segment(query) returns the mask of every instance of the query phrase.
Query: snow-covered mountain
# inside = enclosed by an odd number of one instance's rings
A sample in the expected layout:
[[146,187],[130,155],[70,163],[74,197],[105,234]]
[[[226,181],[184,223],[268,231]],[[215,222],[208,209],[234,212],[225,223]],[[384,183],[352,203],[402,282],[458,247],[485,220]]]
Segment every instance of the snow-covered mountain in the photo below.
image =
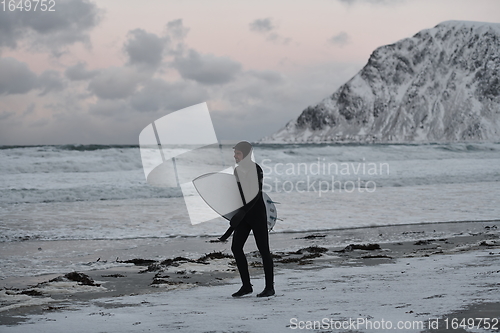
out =
[[380,47],[375,50],[362,70],[330,96],[313,106],[306,108],[298,118],[289,122],[283,129],[261,141],[268,142],[437,142],[464,141],[500,141],[500,24],[460,21],[446,21],[433,28],[421,31],[412,37],[401,40],[396,43]]

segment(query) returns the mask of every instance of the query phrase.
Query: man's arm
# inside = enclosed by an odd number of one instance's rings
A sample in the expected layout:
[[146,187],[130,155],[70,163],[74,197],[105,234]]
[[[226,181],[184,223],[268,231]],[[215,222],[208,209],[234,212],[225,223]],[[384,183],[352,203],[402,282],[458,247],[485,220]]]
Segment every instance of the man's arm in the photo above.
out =
[[234,230],[235,228],[232,226],[230,226],[224,234],[224,235],[219,238],[219,241],[224,242],[228,239]]

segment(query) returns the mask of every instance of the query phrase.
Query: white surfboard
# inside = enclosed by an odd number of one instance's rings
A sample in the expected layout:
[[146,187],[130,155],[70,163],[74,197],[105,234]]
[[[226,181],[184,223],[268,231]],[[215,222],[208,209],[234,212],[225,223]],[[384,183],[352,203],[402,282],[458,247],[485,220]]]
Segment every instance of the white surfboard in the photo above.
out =
[[199,194],[206,203],[215,211],[220,215],[229,220],[233,217],[237,210],[243,206],[243,202],[241,198],[240,192],[234,175],[225,173],[209,173],[198,177],[192,181]]
[[[193,184],[201,197],[213,210],[223,217],[229,220],[234,216],[238,209],[242,207],[243,203],[236,179],[234,175],[226,173],[210,173],[198,177],[193,180]],[[266,193],[263,193],[263,197],[266,207],[268,230],[271,230],[275,225],[277,217],[277,211],[274,203]]]
[[267,218],[267,222],[268,230],[270,231],[273,229],[277,219],[277,210],[275,206],[275,202],[271,200],[271,199],[267,193],[263,192],[262,191],[264,201],[266,206]]

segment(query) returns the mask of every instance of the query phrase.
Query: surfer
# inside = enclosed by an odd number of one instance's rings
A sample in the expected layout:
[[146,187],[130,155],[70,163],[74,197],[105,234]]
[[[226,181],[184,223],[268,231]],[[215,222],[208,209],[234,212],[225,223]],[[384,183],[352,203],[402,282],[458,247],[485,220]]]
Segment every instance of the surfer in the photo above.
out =
[[234,158],[237,165],[234,172],[243,201],[244,205],[230,220],[230,227],[223,236],[218,239],[224,241],[234,232],[231,249],[235,258],[238,269],[242,282],[242,287],[231,296],[236,297],[240,297],[252,293],[253,289],[250,280],[247,260],[243,250],[244,245],[249,235],[252,230],[258,250],[261,254],[265,276],[265,289],[256,297],[268,297],[275,294],[274,286],[273,263],[269,245],[269,236],[267,226],[267,218],[266,207],[262,195],[263,172],[261,167],[251,160],[252,152],[253,148],[251,144],[245,141],[241,141],[234,148]]

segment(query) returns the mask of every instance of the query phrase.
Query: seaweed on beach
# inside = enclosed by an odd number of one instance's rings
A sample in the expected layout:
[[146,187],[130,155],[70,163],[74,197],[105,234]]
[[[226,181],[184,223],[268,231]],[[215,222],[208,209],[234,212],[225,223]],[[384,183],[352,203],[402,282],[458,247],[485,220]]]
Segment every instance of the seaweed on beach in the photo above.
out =
[[[309,247],[303,248],[296,251],[286,253],[282,253],[282,255],[277,255],[273,257],[278,260],[276,262],[285,264],[292,263],[296,263],[300,265],[311,264],[312,262],[310,259],[321,257],[323,253],[328,251],[328,249],[323,247],[315,246],[311,246]],[[298,257],[296,255],[302,255]]]
[[151,264],[145,269],[138,272],[140,274],[150,272],[154,272],[162,270],[164,268],[161,265],[155,262],[156,263]]
[[309,253],[311,254],[306,254],[300,257],[294,257],[284,258],[277,261],[277,262],[282,263],[286,263],[284,264],[291,263],[297,263],[301,265],[308,263],[307,264],[311,263],[311,261],[307,259],[311,259],[316,258],[322,256],[322,254],[320,253]]
[[105,277],[106,279],[106,277],[117,278],[126,277],[126,275],[118,274],[111,274],[107,275],[101,275],[101,277]]
[[[69,280],[80,283],[82,285],[95,286],[99,287],[100,285],[101,284],[96,284],[93,279],[89,276],[83,273],[80,273],[75,271],[65,274],[64,277]],[[53,281],[52,279],[51,282]]]
[[401,233],[404,235],[417,234],[425,234],[425,231],[406,231]]
[[39,291],[32,289],[28,290],[24,290],[19,293],[20,294],[30,296],[43,296],[43,294]]
[[385,255],[365,255],[367,256],[363,256],[360,258],[365,259],[393,259],[392,257]]
[[496,245],[494,241],[492,245],[492,243],[488,243],[487,241],[483,241],[478,245],[480,246],[493,247],[497,246],[497,243]]
[[152,285],[157,285],[161,284],[176,285],[182,284],[185,282],[179,281],[171,281],[159,278],[154,278],[151,284]]
[[312,235],[309,235],[302,237],[296,239],[309,239],[324,238],[328,235],[324,234],[310,234]]
[[63,276],[69,280],[77,282],[81,284],[81,285],[98,286],[91,277],[83,273],[80,273],[75,271],[66,274]]
[[193,260],[188,258],[182,257],[179,256],[172,259],[166,259],[161,262],[160,263],[161,266],[178,266],[179,264],[179,262],[196,262]]
[[420,240],[414,243],[414,245],[428,245],[437,240],[433,239],[428,239],[426,240]]
[[275,259],[281,259],[282,257],[282,255],[275,253],[271,253],[272,258]]
[[[183,262],[187,262],[201,264],[209,264],[205,261],[208,259],[218,259],[221,255],[215,252],[206,255],[196,260],[191,259],[183,257],[178,257],[166,259],[160,262],[159,263],[155,261],[149,265],[145,270],[141,270],[139,273],[155,272],[160,271],[169,266],[175,267],[179,266]],[[229,255],[221,254],[227,256]]]
[[322,254],[318,252],[313,252],[315,253],[306,254],[301,257],[301,259],[310,259],[317,258],[322,256]]
[[154,278],[164,279],[169,278],[170,278],[170,275],[162,275],[161,272],[159,272],[155,274]]
[[303,254],[304,252],[317,253],[323,253],[328,251],[328,249],[326,248],[321,247],[317,246],[311,246],[309,247],[303,248],[291,253],[292,254]]
[[132,259],[124,261],[118,261],[117,259],[117,262],[122,263],[131,263],[137,266],[147,266],[156,262],[155,260],[145,259],[135,258],[137,259]]
[[354,250],[365,250],[369,251],[380,250],[381,248],[379,244],[351,244],[342,249],[343,250],[333,251],[335,252],[342,253],[347,252],[351,252]]
[[215,252],[208,253],[196,260],[196,262],[202,263],[206,261],[206,260],[221,259],[232,259],[233,257],[234,256],[221,252],[217,252],[213,251]]
[[285,258],[278,261],[280,263],[297,263],[303,260],[301,259],[303,258]]
[[44,311],[59,311],[69,308],[65,306],[49,306],[44,308]]
[[252,267],[263,267],[262,263],[258,261],[252,261],[254,262],[250,262],[249,265]]

